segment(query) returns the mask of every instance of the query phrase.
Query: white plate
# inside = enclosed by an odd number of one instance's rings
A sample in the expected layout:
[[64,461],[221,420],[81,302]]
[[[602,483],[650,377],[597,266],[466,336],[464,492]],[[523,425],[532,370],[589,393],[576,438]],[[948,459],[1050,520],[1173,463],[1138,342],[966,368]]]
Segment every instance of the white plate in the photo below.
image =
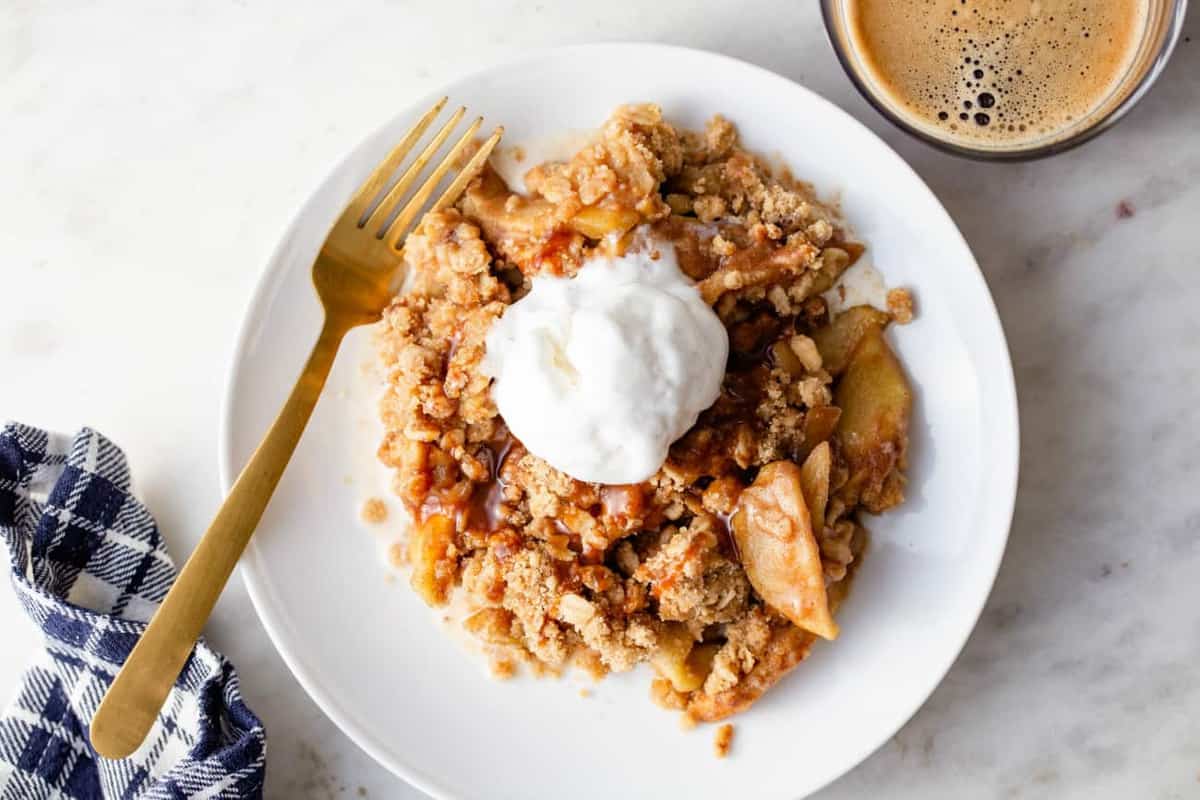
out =
[[[493,798],[729,797],[796,798],[817,790],[862,760],[897,730],[930,694],[962,648],[988,595],[1006,542],[1015,496],[1018,459],[1017,411],[1010,359],[994,305],[971,253],[946,211],[908,166],[866,128],[822,98],[781,77],[723,56],[656,45],[616,44],[558,49],[446,86],[444,93],[507,129],[506,144],[599,125],[620,102],[657,101],[672,121],[698,127],[715,111],[732,118],[750,149],[780,156],[827,195],[835,195],[890,284],[915,288],[919,319],[893,335],[917,391],[908,503],[870,524],[874,538],[839,620],[843,633],[834,645],[819,644],[809,659],[736,722],[734,753],[722,762],[711,755],[712,727],[681,733],[676,716],[650,703],[646,671],[610,677],[581,698],[581,678],[495,683],[476,658],[438,626],[404,581],[385,582],[377,541],[356,519],[362,499],[380,490],[372,462],[378,429],[361,374],[370,354],[365,331],[347,341],[327,390],[243,562],[243,575],[266,630],[301,683],[331,718],[372,757],[436,797]],[[351,153],[315,191],[279,245],[251,302],[229,377],[220,448],[221,478],[226,489],[278,409],[319,329],[319,309],[308,280],[311,260],[346,198],[431,97],[417,101]]]

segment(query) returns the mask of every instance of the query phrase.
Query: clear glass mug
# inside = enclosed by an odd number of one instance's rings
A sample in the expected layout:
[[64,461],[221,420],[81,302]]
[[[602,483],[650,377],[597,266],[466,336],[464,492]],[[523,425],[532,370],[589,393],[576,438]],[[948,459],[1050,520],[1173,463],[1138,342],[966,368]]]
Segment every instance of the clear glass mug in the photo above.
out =
[[933,127],[919,125],[912,116],[881,91],[857,52],[849,31],[848,7],[855,0],[820,0],[828,38],[847,75],[870,104],[896,126],[919,139],[952,154],[982,160],[1028,160],[1052,155],[1080,145],[1114,125],[1144,96],[1163,70],[1179,37],[1186,11],[1187,0],[1149,0],[1145,30],[1127,71],[1118,81],[1108,96],[1087,114],[1041,139],[1010,146],[966,144],[939,136]]

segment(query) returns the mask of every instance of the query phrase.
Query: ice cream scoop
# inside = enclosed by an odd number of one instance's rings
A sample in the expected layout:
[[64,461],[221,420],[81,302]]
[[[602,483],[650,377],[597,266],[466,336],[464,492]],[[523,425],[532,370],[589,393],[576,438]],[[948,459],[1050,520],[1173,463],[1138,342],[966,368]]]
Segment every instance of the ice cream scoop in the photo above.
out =
[[586,262],[574,277],[536,276],[528,294],[509,307],[488,333],[482,370],[493,379],[492,396],[511,433],[531,452],[577,480],[610,484],[637,483],[650,477],[664,464],[670,444],[686,432],[719,395],[728,355],[728,336],[722,323],[678,267],[673,244],[644,238],[638,248],[619,257],[598,256]]

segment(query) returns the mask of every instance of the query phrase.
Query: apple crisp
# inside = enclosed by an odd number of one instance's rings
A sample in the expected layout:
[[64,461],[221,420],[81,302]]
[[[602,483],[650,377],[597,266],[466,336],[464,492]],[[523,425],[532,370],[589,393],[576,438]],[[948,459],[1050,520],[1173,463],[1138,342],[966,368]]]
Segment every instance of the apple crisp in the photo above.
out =
[[[903,501],[911,388],[883,333],[894,317],[910,318],[912,303],[897,294],[892,314],[864,305],[832,317],[822,296],[863,250],[807,183],[774,171],[741,147],[733,124],[717,115],[699,133],[676,128],[651,104],[617,108],[596,139],[568,161],[535,165],[525,177],[527,193],[514,192],[488,167],[452,208],[428,214],[404,245],[410,283],[385,312],[377,342],[388,380],[381,411],[387,434],[378,455],[394,472],[394,489],[414,519],[401,558],[411,566],[412,587],[433,607],[464,591],[474,611],[463,624],[506,669],[519,662],[552,674],[573,663],[598,675],[650,663],[657,674],[650,689],[654,701],[701,721],[719,720],[748,707],[806,657],[816,638],[836,638],[834,614],[867,542],[858,512],[879,513]],[[489,329],[540,275],[572,276],[595,253],[621,253],[639,235],[673,244],[681,268],[727,329],[730,353],[719,398],[673,446],[657,474],[635,486],[578,482],[530,452],[507,431],[480,366]]]

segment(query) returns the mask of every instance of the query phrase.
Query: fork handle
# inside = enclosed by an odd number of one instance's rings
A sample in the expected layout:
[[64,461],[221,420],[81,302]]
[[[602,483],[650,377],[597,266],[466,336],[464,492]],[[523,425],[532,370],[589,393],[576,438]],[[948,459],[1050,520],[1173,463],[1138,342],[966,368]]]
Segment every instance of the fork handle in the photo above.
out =
[[285,405],[237,479],[209,527],[108,690],[91,723],[90,737],[95,750],[104,758],[125,758],[134,752],[146,738],[216,602],[257,525],[299,441],[327,379],[340,344],[350,325],[327,315],[319,337]]

